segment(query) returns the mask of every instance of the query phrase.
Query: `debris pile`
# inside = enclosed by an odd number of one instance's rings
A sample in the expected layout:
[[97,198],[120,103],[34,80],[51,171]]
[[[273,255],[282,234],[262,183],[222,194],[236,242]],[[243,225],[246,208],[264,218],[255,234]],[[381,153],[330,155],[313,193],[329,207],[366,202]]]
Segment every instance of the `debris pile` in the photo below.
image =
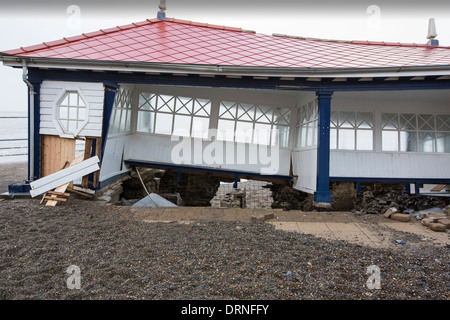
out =
[[371,188],[371,186],[361,186],[361,194],[357,196],[355,201],[354,212],[362,214],[377,214],[384,213],[391,208],[395,208],[398,213],[408,214],[436,207],[442,208],[450,203],[450,198],[441,197],[423,196],[418,197],[414,195],[404,193],[404,185],[393,185]]
[[263,187],[268,188],[272,191],[273,202],[272,207],[273,209],[296,210],[301,210],[308,211],[312,209],[312,200],[311,195],[300,191],[288,186],[273,183]]

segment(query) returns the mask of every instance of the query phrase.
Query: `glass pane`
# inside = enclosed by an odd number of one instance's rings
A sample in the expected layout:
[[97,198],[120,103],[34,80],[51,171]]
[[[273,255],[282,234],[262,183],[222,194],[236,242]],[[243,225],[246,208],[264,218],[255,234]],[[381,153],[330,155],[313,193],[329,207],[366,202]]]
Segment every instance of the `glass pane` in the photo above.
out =
[[176,102],[176,113],[183,114],[192,114],[193,101],[192,98],[181,97],[177,97]]
[[418,132],[418,138],[419,152],[435,152],[435,142],[434,133],[430,132]]
[[314,133],[314,122],[309,122],[307,125],[307,135],[306,146],[311,146],[313,145],[314,137],[313,139]]
[[191,122],[191,117],[189,116],[175,115],[173,134],[179,136],[190,136]]
[[140,132],[152,133],[153,121],[153,117],[154,113],[152,112],[145,112],[140,111],[138,112],[137,127],[137,131]]
[[127,109],[126,112],[127,117],[125,129],[125,132],[130,132],[131,128],[131,110],[129,109]]
[[289,139],[289,127],[285,126],[286,127],[280,126],[275,130],[273,130],[272,142],[272,146],[287,147],[288,147]]
[[149,110],[153,111],[156,105],[156,95],[149,93],[141,93],[139,99],[139,109],[145,110]]
[[200,99],[195,99],[194,102],[194,114],[200,116],[210,116],[211,102],[210,100]]
[[285,125],[289,125],[290,123],[290,109],[286,108],[277,108],[275,111],[274,117],[274,121],[272,121],[276,124]]
[[450,131],[450,116],[448,115],[437,115],[436,118],[436,130],[439,131]]
[[78,119],[77,118],[77,108],[73,108],[72,107],[68,108],[69,110],[69,119],[74,120]]
[[450,153],[450,132],[446,132],[444,133],[437,133],[436,136],[436,152],[443,153]]
[[220,108],[219,114],[219,118],[228,119],[235,119],[237,110],[236,104],[229,102],[222,102]]
[[242,104],[238,105],[237,115],[237,119],[245,121],[253,121],[254,117],[255,110],[254,106],[247,104]]
[[405,152],[417,152],[417,132],[411,132],[401,131],[400,134],[400,151]]
[[339,126],[342,128],[352,128],[356,127],[355,113],[353,112],[340,112],[339,115]]
[[68,133],[74,133],[76,131],[77,127],[77,121],[75,121],[69,120],[68,123]]
[[418,115],[418,129],[421,130],[434,130],[434,119],[432,115]]
[[169,114],[165,114],[159,113],[156,116],[155,130],[154,132],[158,134],[165,134],[170,135],[172,132],[172,123],[173,115]]
[[236,125],[236,134],[235,141],[237,142],[250,143],[252,142],[253,130],[253,123],[241,122],[237,122]]
[[399,125],[398,120],[398,114],[390,113],[385,113],[383,114],[382,115],[382,128],[385,129],[398,129]]
[[318,145],[318,120],[315,120],[313,125],[314,125],[313,141],[313,145],[316,146]]
[[174,112],[175,98],[176,97],[165,95],[159,95],[157,99],[157,108],[159,112],[167,112],[171,113]]
[[68,108],[66,107],[60,107],[59,112],[59,118],[62,119],[68,119]]
[[373,131],[371,130],[357,130],[357,145],[356,149],[359,150],[373,150]]
[[257,106],[256,109],[256,114],[255,118],[257,122],[268,123],[272,123],[273,113],[272,108],[267,106]]
[[306,147],[307,145],[307,125],[305,124],[306,125],[302,125],[301,130],[301,147]]
[[200,138],[207,139],[208,137],[209,123],[209,119],[207,118],[194,117],[193,120],[192,134],[191,136],[196,138]]
[[233,141],[234,141],[234,136],[235,122],[233,121],[227,120],[223,120],[219,119],[218,123],[218,127],[217,138],[218,140]]
[[270,141],[271,131],[271,125],[267,124],[262,124],[256,123],[255,126],[254,139],[254,143],[257,144],[265,145],[269,145]]
[[337,149],[337,130],[335,129],[330,129],[330,149]]
[[373,113],[365,112],[358,112],[357,115],[357,127],[363,129],[372,129],[373,127]]
[[69,106],[77,106],[78,104],[78,94],[76,93],[69,93]]
[[398,151],[398,131],[382,131],[382,150],[385,151]]
[[403,130],[409,130],[409,131],[413,130],[417,130],[416,117],[416,115],[412,114],[400,114],[400,128]]
[[70,96],[66,95],[60,105],[65,106],[69,106],[69,97]]
[[338,148],[344,150],[354,150],[355,148],[355,130],[344,129],[340,129],[339,132],[338,144]]

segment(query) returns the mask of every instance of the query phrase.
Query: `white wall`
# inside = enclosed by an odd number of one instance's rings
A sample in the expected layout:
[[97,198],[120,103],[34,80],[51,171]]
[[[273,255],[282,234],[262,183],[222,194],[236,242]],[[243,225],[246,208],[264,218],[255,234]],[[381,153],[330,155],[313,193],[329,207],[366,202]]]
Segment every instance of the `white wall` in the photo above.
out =
[[304,192],[313,194],[316,190],[317,164],[317,148],[312,148],[307,150],[295,151],[292,153],[293,169],[293,173],[298,176],[294,183],[294,188]]
[[[273,158],[270,154],[271,150],[265,153],[259,150],[256,145],[236,143],[229,142],[222,145],[223,155],[214,159],[215,154],[211,149],[207,149],[211,142],[187,138],[189,143],[184,150],[191,150],[190,155],[183,155],[182,148],[182,140],[171,141],[171,136],[140,133],[132,135],[130,148],[125,158],[129,160],[147,161],[171,164],[190,165],[197,167],[211,168],[227,170],[231,170],[272,175],[289,175],[290,161],[290,150],[286,148],[274,148]],[[234,157],[229,159],[231,153],[226,151],[228,146],[232,147]],[[269,157],[267,163],[260,155],[260,151],[264,155]],[[250,160],[252,156],[256,156],[254,164]],[[209,161],[208,155],[212,156]]]
[[76,90],[80,92],[86,100],[86,102],[89,106],[89,111],[88,120],[86,124],[77,136],[84,137],[101,137],[103,113],[104,93],[104,83],[66,82],[62,81],[50,81],[44,80],[41,86],[40,97],[40,134],[45,135],[56,135],[63,136],[64,134],[56,124],[56,104],[57,102],[67,90]]
[[331,150],[330,159],[330,177],[366,177],[389,178],[450,178],[450,154],[434,153],[394,152],[385,152],[381,150],[381,113],[412,113],[435,114],[450,114],[450,90],[417,90],[415,91],[402,91],[342,93],[336,93],[332,100],[332,110],[349,111],[359,111],[374,112],[375,127],[374,134],[374,151]]
[[100,173],[100,182],[110,178],[130,170],[124,165],[122,160],[126,158],[130,151],[130,143],[132,136],[128,134],[129,135],[116,135],[108,138],[105,147]]

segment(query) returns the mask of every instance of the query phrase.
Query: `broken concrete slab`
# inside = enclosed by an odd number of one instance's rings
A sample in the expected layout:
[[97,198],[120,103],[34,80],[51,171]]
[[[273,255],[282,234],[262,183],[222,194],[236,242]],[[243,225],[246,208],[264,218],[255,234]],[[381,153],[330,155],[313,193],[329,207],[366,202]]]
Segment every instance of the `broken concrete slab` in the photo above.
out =
[[254,221],[264,221],[269,220],[274,218],[274,213],[259,213],[261,214],[256,214],[252,215],[251,220]]
[[408,214],[399,213],[395,213],[391,215],[391,219],[403,222],[409,222],[410,220],[410,215]]
[[177,207],[177,205],[176,205],[164,198],[155,193],[151,193],[151,194],[145,197],[134,204],[131,206],[136,207]]
[[447,228],[445,229],[450,229],[450,219],[446,218],[444,219],[439,219],[439,221],[438,222],[442,224]]
[[398,212],[397,208],[393,207],[389,208],[384,214],[384,217],[389,218],[390,218],[392,214],[394,214]]
[[424,218],[421,220],[421,224],[427,227],[429,227],[430,224],[436,222],[433,219],[429,218]]
[[429,226],[430,229],[437,232],[445,232],[447,229],[445,225],[441,223],[431,223]]

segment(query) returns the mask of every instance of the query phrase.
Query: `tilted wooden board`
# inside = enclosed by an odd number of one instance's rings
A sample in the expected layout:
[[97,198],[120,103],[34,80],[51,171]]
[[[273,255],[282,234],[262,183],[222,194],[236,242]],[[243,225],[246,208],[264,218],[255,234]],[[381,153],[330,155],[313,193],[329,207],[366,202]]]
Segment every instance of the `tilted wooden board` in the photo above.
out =
[[39,195],[70,182],[83,176],[99,170],[100,168],[98,164],[100,159],[96,156],[89,159],[85,160],[80,163],[71,166],[67,168],[54,173],[37,180],[30,183],[31,188],[30,193],[32,197]]

